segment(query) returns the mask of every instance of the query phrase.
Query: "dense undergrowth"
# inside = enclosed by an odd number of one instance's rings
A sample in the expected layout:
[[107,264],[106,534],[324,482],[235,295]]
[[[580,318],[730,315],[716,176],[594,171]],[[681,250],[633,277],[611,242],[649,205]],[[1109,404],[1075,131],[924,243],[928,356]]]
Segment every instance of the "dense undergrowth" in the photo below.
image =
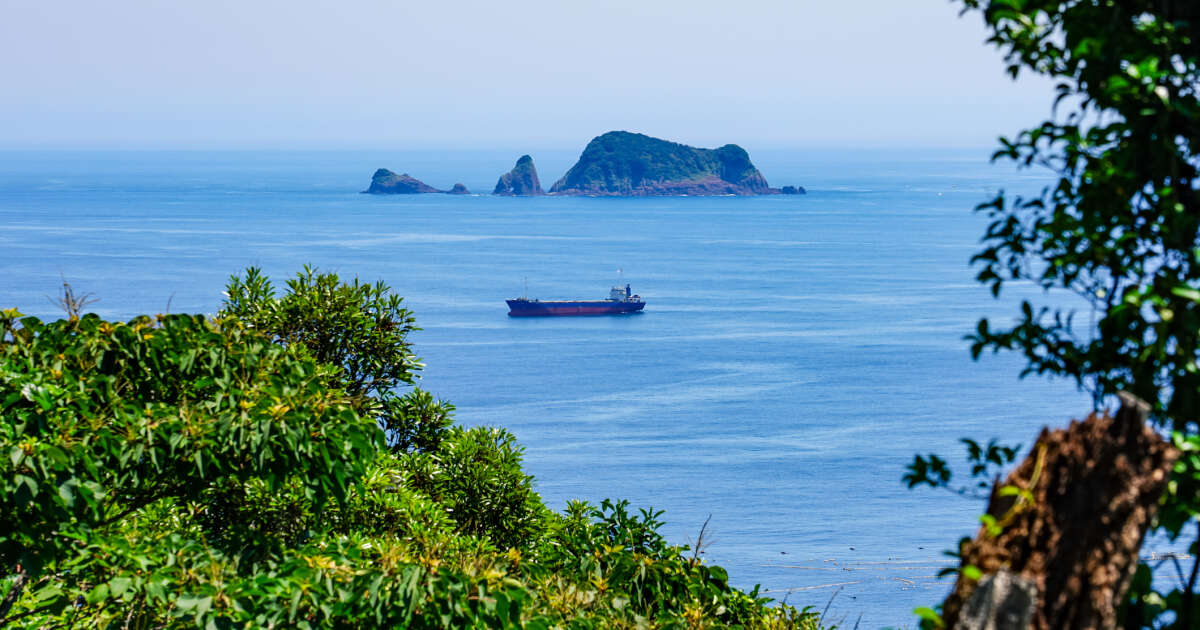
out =
[[632,509],[624,502],[572,503],[560,514],[545,507],[522,468],[522,449],[504,429],[453,425],[452,406],[413,386],[421,366],[407,342],[415,320],[386,286],[349,283],[307,268],[280,295],[255,268],[229,282],[225,306],[217,316],[167,315],[111,323],[68,307],[68,318],[48,323],[6,309],[0,319],[0,627],[229,628],[287,627],[538,628],[817,628],[817,616],[731,587],[724,571],[662,538],[658,512]]

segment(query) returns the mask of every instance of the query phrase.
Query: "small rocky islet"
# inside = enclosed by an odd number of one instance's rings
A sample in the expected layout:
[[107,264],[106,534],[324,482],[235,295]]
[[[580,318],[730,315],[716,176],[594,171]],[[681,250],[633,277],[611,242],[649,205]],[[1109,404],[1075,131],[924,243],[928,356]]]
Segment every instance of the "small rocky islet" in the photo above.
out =
[[514,196],[540,196],[546,194],[541,187],[537,172],[530,155],[523,155],[518,160],[511,171],[502,175],[493,191],[493,195]]
[[[543,191],[532,156],[522,155],[510,171],[500,176],[492,194],[504,196],[688,196],[739,196],[807,193],[802,186],[772,187],[752,163],[747,152],[738,145],[728,144],[715,149],[697,148],[637,133],[613,131],[598,136],[590,141],[574,166],[547,191]],[[429,193],[470,194],[464,185],[456,184],[450,191],[440,191],[406,174],[399,175],[383,168],[376,170],[366,194],[412,194]]]
[[381,168],[374,173],[369,189],[363,192],[370,194],[407,194],[436,193],[443,192],[424,183],[412,177],[406,173],[397,174],[387,169]]

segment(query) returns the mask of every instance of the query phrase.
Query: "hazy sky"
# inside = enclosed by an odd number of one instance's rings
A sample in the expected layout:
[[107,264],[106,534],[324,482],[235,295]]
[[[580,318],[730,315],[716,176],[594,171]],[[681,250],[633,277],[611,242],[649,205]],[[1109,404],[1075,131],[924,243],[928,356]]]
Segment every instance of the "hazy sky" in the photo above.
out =
[[574,148],[605,130],[628,129],[707,147],[732,142],[758,147],[854,146],[990,146],[997,135],[1035,124],[1049,113],[1050,85],[1038,80],[1009,81],[999,53],[983,43],[985,35],[979,15],[958,16],[960,5],[941,0],[617,0],[606,2],[579,0],[103,0],[0,0],[0,147],[229,148]]

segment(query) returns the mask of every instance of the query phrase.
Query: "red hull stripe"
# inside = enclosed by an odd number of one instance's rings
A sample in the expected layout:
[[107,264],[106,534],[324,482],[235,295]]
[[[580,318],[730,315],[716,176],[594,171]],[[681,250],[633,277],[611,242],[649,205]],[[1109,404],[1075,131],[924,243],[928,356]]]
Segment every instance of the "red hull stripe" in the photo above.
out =
[[626,302],[610,303],[568,303],[509,301],[510,316],[519,317],[553,316],[594,315],[622,314],[640,311],[644,308],[645,303],[639,302],[630,303]]

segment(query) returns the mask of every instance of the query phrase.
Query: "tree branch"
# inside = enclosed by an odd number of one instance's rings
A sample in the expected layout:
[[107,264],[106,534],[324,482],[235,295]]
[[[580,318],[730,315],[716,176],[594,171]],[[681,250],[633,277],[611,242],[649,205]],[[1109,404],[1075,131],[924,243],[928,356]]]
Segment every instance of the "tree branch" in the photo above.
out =
[[49,605],[20,613],[9,618],[0,618],[0,626],[6,625],[26,617],[51,610],[54,606],[54,604]]
[[16,578],[9,590],[3,601],[0,601],[0,625],[6,624],[8,620],[7,616],[13,605],[22,592],[29,578],[28,573],[22,565],[18,564],[16,567]]

